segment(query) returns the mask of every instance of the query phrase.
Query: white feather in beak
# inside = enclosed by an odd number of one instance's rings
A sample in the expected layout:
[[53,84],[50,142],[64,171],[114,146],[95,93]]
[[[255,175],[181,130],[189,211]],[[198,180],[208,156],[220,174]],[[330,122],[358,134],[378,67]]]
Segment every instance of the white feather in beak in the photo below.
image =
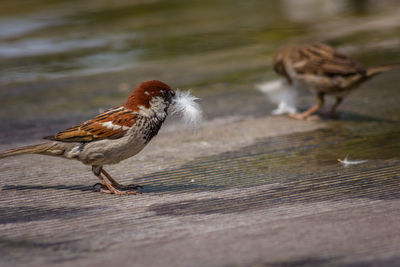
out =
[[189,91],[183,92],[176,90],[176,93],[172,101],[171,108],[170,106],[171,115],[179,114],[183,120],[184,124],[190,128],[194,129],[198,127],[202,120],[202,111],[198,103],[196,101],[200,99],[191,95]]

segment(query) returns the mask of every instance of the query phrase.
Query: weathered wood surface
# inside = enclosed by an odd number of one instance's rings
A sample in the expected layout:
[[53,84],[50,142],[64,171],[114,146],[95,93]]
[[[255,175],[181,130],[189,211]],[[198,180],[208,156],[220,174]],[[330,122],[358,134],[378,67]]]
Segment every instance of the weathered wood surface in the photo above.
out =
[[[91,192],[91,185],[97,182],[89,168],[77,162],[42,156],[29,155],[1,160],[0,229],[1,266],[107,266],[112,265],[147,266],[310,266],[352,265],[397,266],[400,262],[400,160],[392,155],[371,159],[371,155],[382,151],[379,141],[373,142],[361,134],[334,127],[330,123],[296,121],[280,117],[264,117],[227,122],[219,121],[207,123],[195,136],[168,126],[141,154],[118,165],[107,167],[108,171],[122,183],[137,183],[144,186],[143,194],[132,196],[114,196]],[[344,150],[359,155],[364,155],[371,160],[364,164],[345,167],[337,162],[336,157],[345,157]],[[385,136],[394,142],[400,138]],[[369,142],[369,146],[361,147],[362,142]]]

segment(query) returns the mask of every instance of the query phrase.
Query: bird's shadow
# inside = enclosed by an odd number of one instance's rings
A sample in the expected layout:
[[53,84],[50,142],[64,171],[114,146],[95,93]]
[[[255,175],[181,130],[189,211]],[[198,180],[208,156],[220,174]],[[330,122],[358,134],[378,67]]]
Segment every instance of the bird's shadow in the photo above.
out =
[[89,215],[93,213],[98,213],[107,209],[106,207],[102,206],[80,207],[69,207],[65,206],[51,207],[29,206],[7,206],[3,207],[0,207],[0,225],[10,223],[29,222],[46,220],[57,219],[69,219],[76,218]]
[[217,190],[223,188],[223,186],[211,185],[198,184],[192,183],[190,184],[184,183],[180,185],[176,184],[172,184],[172,185],[167,183],[163,184],[159,183],[155,183],[153,184],[147,184],[143,185],[143,189],[140,189],[140,192],[147,193],[175,193],[191,191],[191,192],[196,191],[196,192],[203,191],[212,191]]
[[398,121],[389,119],[387,119],[376,117],[346,111],[344,112],[340,112],[338,117],[337,118],[333,118],[325,116],[325,118],[323,115],[323,119],[336,121],[353,122],[375,122],[398,123]]
[[[142,188],[136,190],[141,193],[167,193],[165,192],[174,193],[192,191],[204,191],[217,190],[221,188],[221,186],[211,185],[204,185],[192,183],[173,184],[169,184],[167,180],[163,183],[149,183],[141,184]],[[86,185],[66,185],[61,184],[57,185],[4,185],[2,188],[3,191],[12,190],[20,191],[29,190],[46,190],[50,189],[57,190],[66,190],[88,192],[99,192],[95,188],[96,183],[90,186]]]
[[7,190],[22,190],[20,191],[27,190],[46,190],[50,189],[61,190],[82,191],[89,192],[87,191],[92,191],[94,190],[93,186],[79,185],[7,185],[3,186],[2,190],[6,191]]

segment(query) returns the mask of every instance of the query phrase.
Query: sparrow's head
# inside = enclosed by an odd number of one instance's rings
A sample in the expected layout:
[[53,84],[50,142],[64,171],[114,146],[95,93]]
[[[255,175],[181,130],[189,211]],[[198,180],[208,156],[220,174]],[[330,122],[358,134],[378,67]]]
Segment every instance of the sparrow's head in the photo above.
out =
[[[149,81],[143,82],[135,88],[124,105],[125,107],[138,112],[143,115],[148,117],[157,116],[160,120],[164,120],[168,112],[181,115],[184,123],[195,129],[201,120],[202,114],[200,107],[196,102],[199,99],[193,96],[188,92],[182,92],[178,90],[176,93],[166,84],[156,80]],[[167,109],[171,106],[170,110]]]
[[159,104],[165,105],[167,109],[170,103],[171,104],[172,100],[176,93],[166,84],[160,81],[156,80],[152,80],[140,83],[132,92],[124,106],[133,110],[137,111],[144,108],[148,109],[153,107],[151,105],[161,105]]

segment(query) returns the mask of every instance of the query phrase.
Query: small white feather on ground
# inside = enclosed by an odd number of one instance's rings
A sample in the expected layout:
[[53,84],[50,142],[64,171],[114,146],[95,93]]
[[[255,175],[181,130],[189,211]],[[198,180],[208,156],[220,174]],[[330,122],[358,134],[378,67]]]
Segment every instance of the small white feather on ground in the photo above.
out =
[[171,115],[180,115],[183,121],[186,126],[193,129],[197,128],[200,124],[202,120],[202,111],[198,103],[196,101],[200,99],[192,95],[191,95],[189,91],[181,92],[183,91],[176,90],[176,94],[172,101],[171,110]]
[[355,165],[365,163],[369,160],[348,160],[348,156],[346,156],[343,160],[339,159],[336,159],[345,166],[351,165]]
[[265,82],[261,84],[255,85],[259,90],[266,95],[271,102],[278,105],[278,108],[272,111],[272,115],[279,115],[287,113],[297,113],[296,103],[297,95],[297,91],[293,88],[284,80],[275,80],[273,81]]

